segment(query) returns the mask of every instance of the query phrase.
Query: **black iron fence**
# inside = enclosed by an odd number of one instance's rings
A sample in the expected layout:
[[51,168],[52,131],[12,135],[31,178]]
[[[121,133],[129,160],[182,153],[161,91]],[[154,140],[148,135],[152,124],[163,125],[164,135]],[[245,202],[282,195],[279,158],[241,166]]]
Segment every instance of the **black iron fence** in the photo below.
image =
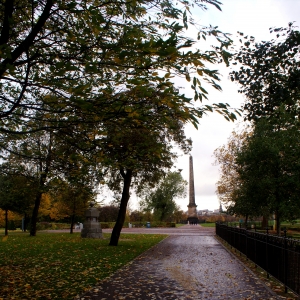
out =
[[268,232],[264,233],[259,233],[252,230],[248,230],[243,228],[231,227],[225,224],[217,223],[216,226],[216,234],[237,250],[244,254],[247,258],[266,271],[269,277],[269,274],[281,282],[285,285],[286,292],[288,288],[300,296],[300,241],[286,237],[286,235],[282,237],[271,235]]

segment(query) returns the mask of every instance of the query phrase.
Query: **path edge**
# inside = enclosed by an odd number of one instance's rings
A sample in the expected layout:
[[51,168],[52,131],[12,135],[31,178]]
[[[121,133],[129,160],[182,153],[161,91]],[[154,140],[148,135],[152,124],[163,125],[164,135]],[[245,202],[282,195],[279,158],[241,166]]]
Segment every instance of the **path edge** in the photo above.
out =
[[110,279],[116,272],[120,271],[124,268],[134,263],[135,259],[136,260],[146,253],[166,240],[172,236],[168,235],[167,236],[156,244],[149,248],[148,249],[137,256],[132,260],[131,261],[124,265],[113,273],[111,274],[107,277],[102,280],[98,281],[95,285],[89,288],[88,290],[81,294],[76,295],[73,299],[74,300],[81,300],[82,296],[83,297],[99,284],[100,282],[104,282]]
[[[214,235],[213,238],[229,253],[231,257],[235,258],[236,261],[241,265],[256,279],[264,286],[266,290],[272,294],[275,298],[279,300],[283,298],[281,298],[269,287],[265,284],[263,280],[262,280],[247,266],[235,255],[230,251],[218,240],[217,235]],[[220,236],[219,238],[221,239]],[[223,241],[225,242],[224,239]]]

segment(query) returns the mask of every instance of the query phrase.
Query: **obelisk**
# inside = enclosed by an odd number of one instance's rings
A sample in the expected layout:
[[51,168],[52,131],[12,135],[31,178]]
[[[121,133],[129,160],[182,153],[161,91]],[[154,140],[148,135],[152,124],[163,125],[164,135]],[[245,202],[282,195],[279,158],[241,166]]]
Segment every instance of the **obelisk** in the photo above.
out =
[[191,155],[190,154],[189,161],[189,199],[188,212],[188,216],[187,220],[189,223],[190,224],[197,224],[198,222],[197,210],[196,208],[197,206],[195,202],[195,197],[194,180],[193,163],[193,159]]

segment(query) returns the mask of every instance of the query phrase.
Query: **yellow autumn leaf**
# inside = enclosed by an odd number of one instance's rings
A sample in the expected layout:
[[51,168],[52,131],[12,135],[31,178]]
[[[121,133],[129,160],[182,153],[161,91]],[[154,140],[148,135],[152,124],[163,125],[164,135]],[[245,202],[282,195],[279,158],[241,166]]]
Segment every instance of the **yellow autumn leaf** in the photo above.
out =
[[116,56],[113,60],[117,63],[120,63],[122,61],[117,57]]

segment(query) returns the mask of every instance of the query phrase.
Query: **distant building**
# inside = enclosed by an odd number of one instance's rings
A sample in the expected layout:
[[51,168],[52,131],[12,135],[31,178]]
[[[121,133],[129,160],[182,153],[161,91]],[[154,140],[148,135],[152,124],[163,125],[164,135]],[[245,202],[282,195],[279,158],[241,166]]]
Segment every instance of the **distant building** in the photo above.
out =
[[212,210],[205,209],[203,210],[198,210],[198,216],[205,216],[218,215],[220,214],[219,209],[216,209],[212,211]]

